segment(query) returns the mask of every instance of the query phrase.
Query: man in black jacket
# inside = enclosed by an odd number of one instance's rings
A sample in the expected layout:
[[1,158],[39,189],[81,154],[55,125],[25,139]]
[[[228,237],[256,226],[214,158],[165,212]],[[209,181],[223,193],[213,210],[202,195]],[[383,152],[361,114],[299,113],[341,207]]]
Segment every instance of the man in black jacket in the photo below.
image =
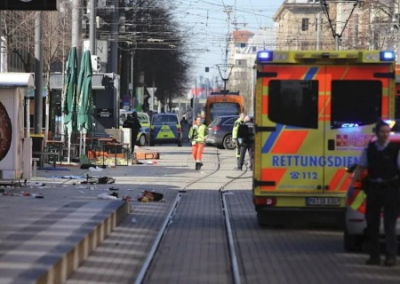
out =
[[254,137],[253,124],[250,120],[250,116],[246,116],[244,119],[244,123],[239,125],[238,132],[238,142],[240,146],[240,155],[238,165],[238,169],[241,170],[243,166],[246,153],[247,150],[249,154],[249,168],[251,171],[253,167],[254,145]]
[[386,245],[386,258],[384,263],[387,267],[396,265],[397,245],[396,224],[399,213],[400,198],[399,181],[400,158],[399,153],[400,148],[398,144],[389,141],[390,127],[387,123],[382,121],[376,124],[375,131],[377,140],[370,143],[366,149],[364,149],[361,155],[358,166],[354,174],[353,183],[359,180],[364,170],[368,168],[368,183],[364,190],[367,196],[366,218],[367,222],[367,232],[370,243],[369,251],[370,257],[365,264],[372,265],[380,265],[380,254],[379,235],[380,223],[382,208],[384,213],[384,226]]
[[134,149],[137,139],[137,137],[141,127],[141,125],[138,119],[137,112],[135,111],[131,113],[133,114],[129,116],[128,116],[126,121],[124,122],[123,127],[126,128],[130,128],[131,130],[131,150],[132,156],[134,153]]

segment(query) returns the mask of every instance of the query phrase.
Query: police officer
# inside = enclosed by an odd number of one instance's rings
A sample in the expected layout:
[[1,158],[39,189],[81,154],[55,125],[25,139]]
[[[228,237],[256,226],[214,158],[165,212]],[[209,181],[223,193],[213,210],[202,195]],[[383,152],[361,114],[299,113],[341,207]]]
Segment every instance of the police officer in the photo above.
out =
[[232,132],[232,139],[235,144],[236,142],[236,149],[237,167],[234,169],[240,169],[239,158],[240,160],[240,146],[237,140],[238,136],[238,130],[240,125],[244,123],[245,114],[243,113],[241,113],[239,117],[234,123],[233,129]]
[[238,133],[238,137],[237,139],[240,146],[240,155],[239,162],[238,166],[239,170],[242,170],[246,153],[247,150],[249,154],[249,169],[252,170],[253,163],[254,147],[254,140],[253,123],[250,122],[250,118],[251,117],[247,116],[244,119],[244,123],[240,125],[239,124]]
[[[397,245],[396,232],[396,223],[399,211],[399,178],[400,160],[399,151],[400,147],[397,144],[389,142],[390,126],[386,123],[382,121],[377,123],[375,129],[376,141],[369,143],[368,147],[362,152],[357,169],[354,174],[353,183],[361,178],[363,170],[368,168],[368,182],[365,188],[365,192],[367,196],[366,218],[367,222],[367,232],[370,243],[369,253],[370,257],[365,263],[369,265],[381,265],[379,239],[380,217],[383,207],[384,217],[384,226],[386,246],[386,258],[384,262],[385,266],[394,266],[396,263]],[[350,192],[354,189],[350,187]]]
[[192,128],[190,128],[189,133],[189,138],[192,142],[192,154],[195,161],[195,168],[196,170],[200,170],[201,166],[203,165],[202,160],[202,156],[204,149],[205,140],[208,130],[208,129],[199,116],[194,122],[194,124]]
[[127,120],[123,123],[123,127],[126,128],[130,128],[131,130],[131,151],[132,155],[134,154],[134,150],[137,139],[137,137],[141,127],[141,125],[139,121],[138,116],[136,111],[134,111],[133,110],[132,115],[128,116]]

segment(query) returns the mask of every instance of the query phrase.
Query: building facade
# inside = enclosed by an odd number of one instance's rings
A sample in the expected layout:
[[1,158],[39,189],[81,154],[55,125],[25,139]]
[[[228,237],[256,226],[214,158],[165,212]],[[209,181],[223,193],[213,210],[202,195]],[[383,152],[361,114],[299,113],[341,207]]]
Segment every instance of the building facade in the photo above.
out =
[[[277,49],[286,50],[312,50],[317,49],[318,43],[321,50],[331,50],[335,48],[335,44],[332,30],[318,0],[286,0],[279,8],[274,15],[273,19],[277,26],[277,37],[276,39]],[[329,3],[329,12],[331,20],[336,18],[336,4]],[[318,27],[318,21],[320,24],[320,33]]]
[[231,44],[230,63],[234,65],[229,81],[228,89],[232,91],[239,91],[243,97],[245,102],[245,112],[252,114],[253,112],[253,97],[255,82],[255,65],[256,55],[258,51],[266,49],[276,49],[276,41],[275,43],[276,33],[274,28],[263,28],[253,33],[248,31],[245,35],[250,35],[245,39],[242,37],[237,37],[233,36],[233,40]]

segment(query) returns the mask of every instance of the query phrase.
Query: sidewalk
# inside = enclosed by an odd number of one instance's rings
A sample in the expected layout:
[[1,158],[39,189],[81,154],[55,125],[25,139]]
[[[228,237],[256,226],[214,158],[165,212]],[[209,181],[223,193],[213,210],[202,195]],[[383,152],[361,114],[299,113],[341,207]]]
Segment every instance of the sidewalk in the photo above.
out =
[[[192,160],[189,147],[160,147],[161,159],[150,165],[146,164],[131,166],[122,166],[104,169],[100,172],[82,170],[77,167],[61,167],[69,170],[63,171],[46,171],[38,170],[37,177],[28,182],[26,186],[19,188],[5,188],[7,195],[0,195],[0,283],[14,283],[18,284],[31,283],[60,283],[65,281],[70,273],[102,242],[104,251],[96,251],[92,256],[107,260],[101,263],[96,260],[90,262],[100,278],[92,283],[100,283],[99,280],[113,263],[114,271],[121,267],[120,278],[122,282],[133,275],[126,275],[127,267],[123,268],[119,255],[124,256],[129,248],[138,249],[148,247],[176,196],[178,190],[189,181],[200,174],[191,167]],[[157,203],[140,203],[135,199],[144,190],[153,190],[163,193],[166,201]],[[79,184],[85,179],[86,174],[99,177],[108,176],[116,179],[116,184],[92,185]],[[118,193],[118,200],[101,200],[96,197],[100,194],[108,194],[113,192]],[[206,167],[212,167],[209,161],[214,160],[214,149],[208,149],[205,155]],[[34,198],[30,196],[21,196],[22,191],[26,194],[41,193],[45,198]],[[129,204],[122,200],[122,196],[130,196],[134,200]],[[110,186],[119,190],[110,191]],[[66,175],[74,179],[63,179]],[[86,277],[81,283],[88,283]],[[97,275],[90,272],[91,277]],[[109,278],[105,283],[111,283]],[[130,207],[132,212],[128,214]],[[109,236],[106,241],[102,241]]]

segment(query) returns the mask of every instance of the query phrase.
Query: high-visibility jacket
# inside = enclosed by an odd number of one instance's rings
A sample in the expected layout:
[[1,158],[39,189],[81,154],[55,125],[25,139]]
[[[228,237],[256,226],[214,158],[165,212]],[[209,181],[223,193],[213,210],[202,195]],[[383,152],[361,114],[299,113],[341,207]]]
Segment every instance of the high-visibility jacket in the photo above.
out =
[[189,139],[190,139],[195,142],[200,143],[204,143],[205,139],[205,137],[207,134],[208,128],[203,124],[199,125],[194,125],[189,131]]
[[238,137],[238,130],[240,125],[244,123],[244,121],[240,118],[235,121],[232,133],[232,137],[233,139],[237,139]]

